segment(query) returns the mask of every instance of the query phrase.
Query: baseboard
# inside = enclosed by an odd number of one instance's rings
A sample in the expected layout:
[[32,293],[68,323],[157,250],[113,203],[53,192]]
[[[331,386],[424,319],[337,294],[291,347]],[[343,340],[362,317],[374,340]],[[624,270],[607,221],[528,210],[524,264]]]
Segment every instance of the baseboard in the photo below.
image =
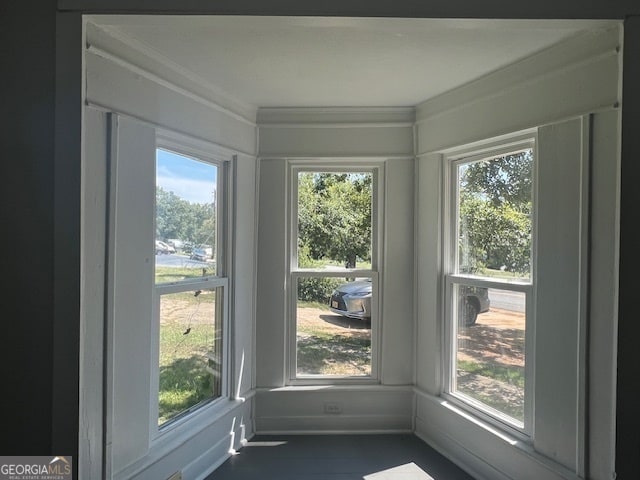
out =
[[278,416],[256,418],[256,432],[296,433],[301,432],[328,433],[332,432],[353,433],[408,432],[412,431],[412,419],[410,415],[365,415],[361,416],[341,415],[311,415],[307,416],[292,416],[286,417]]
[[416,418],[416,429],[414,434],[432,448],[477,480],[513,480],[482,459],[473,454],[443,432],[439,432],[437,436],[427,434],[424,428],[420,428],[421,420]]
[[185,479],[203,480],[218,468],[238,450],[251,438],[254,436],[253,423],[249,421],[249,424],[242,423],[235,425],[232,431],[226,436],[221,439],[212,447],[183,469],[183,475]]

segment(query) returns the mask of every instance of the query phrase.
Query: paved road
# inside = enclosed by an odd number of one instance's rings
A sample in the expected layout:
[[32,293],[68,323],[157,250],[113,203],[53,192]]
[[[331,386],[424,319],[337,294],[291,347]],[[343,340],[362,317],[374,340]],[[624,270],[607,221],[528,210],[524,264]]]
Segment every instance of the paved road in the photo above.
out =
[[181,254],[161,254],[156,256],[156,265],[161,266],[186,267],[194,268],[197,267],[204,267],[208,265],[208,263],[190,259],[189,256]]
[[489,296],[491,304],[491,307],[518,312],[525,312],[525,295],[519,292],[515,292],[493,289],[489,289]]
[[[495,289],[489,289],[489,295],[492,307],[517,312],[525,312],[525,298],[523,293],[513,292]],[[189,256],[181,254],[162,254],[156,256],[156,265],[161,266],[188,267],[195,268],[208,266],[208,263],[189,259]],[[335,271],[341,271],[345,269],[336,267],[331,268],[327,267],[328,270]]]

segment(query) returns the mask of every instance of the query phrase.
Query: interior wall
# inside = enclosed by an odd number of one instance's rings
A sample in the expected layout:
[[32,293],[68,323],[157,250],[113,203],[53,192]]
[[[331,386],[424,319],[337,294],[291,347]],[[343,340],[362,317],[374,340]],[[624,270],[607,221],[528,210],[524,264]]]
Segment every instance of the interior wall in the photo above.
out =
[[[78,158],[60,169],[68,195],[67,201],[55,206],[51,200],[56,182],[52,173],[55,165],[54,136],[70,139],[69,148],[80,149],[80,124],[54,120],[54,98],[79,108],[80,87],[67,88],[55,82],[56,42],[69,37],[77,41],[72,30],[55,30],[56,3],[62,11],[113,12],[149,12],[174,10],[182,14],[186,7],[171,0],[58,0],[26,0],[19,2],[5,2],[0,16],[3,63],[12,67],[0,80],[0,93],[7,118],[11,118],[0,132],[5,158],[21,159],[6,164],[12,180],[2,189],[2,215],[13,233],[2,237],[3,251],[9,252],[18,244],[21,250],[32,252],[26,269],[23,255],[6,255],[5,271],[12,280],[4,300],[6,316],[17,320],[6,324],[6,336],[11,339],[2,349],[2,372],[7,384],[21,395],[3,396],[2,406],[13,414],[6,421],[6,431],[12,440],[5,448],[5,453],[36,455],[64,451],[76,455],[79,424],[75,415],[58,415],[48,407],[53,389],[70,393],[69,405],[73,406],[78,388],[78,379],[72,371],[60,372],[54,387],[51,370],[42,368],[56,357],[66,357],[77,364],[79,357],[79,345],[68,349],[52,345],[50,340],[54,322],[53,241],[64,242],[67,238],[63,230],[54,231],[52,219],[55,210],[79,205],[81,163]],[[634,479],[638,469],[638,418],[636,404],[638,381],[638,363],[634,361],[638,326],[635,318],[637,257],[634,253],[636,240],[635,229],[640,190],[636,188],[640,102],[637,95],[640,76],[638,67],[639,17],[630,17],[625,28],[625,88],[622,216],[624,253],[621,300],[621,358],[618,387],[618,479]],[[228,0],[221,2],[190,2],[191,11],[201,13],[374,15],[515,18],[623,18],[626,14],[640,14],[637,0],[603,1],[547,0],[504,5],[500,2],[470,4],[467,0],[423,3],[419,6],[412,2],[369,2],[366,8],[355,8],[341,0],[303,5],[299,2],[266,3],[262,0],[252,0],[239,5],[237,0]],[[65,292],[54,301],[76,308],[78,271],[62,261],[58,265],[58,290]],[[59,48],[58,68],[64,70],[82,55],[79,47]],[[63,332],[80,331],[78,315],[60,316],[56,328]],[[67,427],[60,444],[51,434],[54,416]],[[80,243],[73,243],[70,254],[80,257]],[[79,222],[68,226],[70,235],[79,234]],[[25,304],[24,291],[36,291]],[[38,272],[38,281],[34,284],[33,271]],[[80,73],[71,66],[71,74]]]
[[221,147],[227,148],[244,155],[256,156],[256,136],[255,117],[251,118],[244,112],[237,113],[218,105],[202,93],[191,92],[187,83],[183,86],[179,77],[168,80],[149,68],[142,67],[148,60],[145,54],[131,47],[121,40],[117,42],[89,21],[86,27],[87,46],[85,56],[87,75],[87,101],[96,108],[105,107],[138,119],[149,121],[174,132],[187,134],[193,137],[212,142]]
[[[256,127],[244,112],[232,112],[171,81],[145,71],[129,57],[126,62],[117,54],[132,55],[132,50],[117,51],[113,43],[100,44],[101,37],[92,25],[87,25],[85,137],[84,177],[83,258],[84,284],[81,351],[87,363],[83,366],[82,391],[94,392],[82,396],[83,423],[80,474],[92,478],[101,474],[102,462],[95,459],[95,446],[102,443],[102,413],[106,418],[104,461],[108,478],[167,478],[179,469],[185,478],[197,478],[219,465],[242,440],[253,435],[254,322],[256,194]],[[141,268],[141,254],[153,241],[153,227],[149,215],[155,182],[147,175],[155,169],[156,135],[186,148],[231,162],[232,175],[229,196],[232,206],[230,222],[231,239],[230,328],[228,335],[232,355],[229,359],[230,399],[204,408],[160,435],[154,435],[150,401],[151,345],[148,321],[130,322],[131,318],[152,319],[151,279],[152,262]],[[106,360],[100,356],[103,330],[105,323],[109,348]],[[102,367],[104,361],[107,374],[104,406]],[[105,267],[115,285],[104,283]],[[104,232],[113,240],[107,246]],[[102,292],[106,291],[106,315]],[[109,222],[108,232],[104,231],[105,222]]]
[[[258,296],[256,361],[257,393],[256,427],[258,431],[336,431],[411,430],[410,411],[413,377],[413,293],[411,288],[402,288],[413,282],[413,198],[414,167],[413,152],[413,109],[310,109],[261,109],[258,114],[260,166],[260,203],[258,238]],[[381,343],[378,347],[380,377],[374,384],[332,387],[308,387],[292,385],[287,370],[287,314],[286,306],[288,213],[289,207],[288,162],[292,158],[302,165],[306,161],[331,160],[339,164],[366,159],[382,163],[384,170],[384,220],[381,226],[383,241],[382,261],[379,269],[381,281]],[[337,416],[324,413],[324,401],[335,401],[344,405],[344,412]]]
[[[68,454],[75,453],[74,442],[77,438],[77,414],[58,421],[67,423],[67,436],[60,445],[53,437],[54,413],[50,406],[55,387],[51,367],[57,346],[53,344],[54,302],[54,163],[56,16],[55,1],[32,0],[24,2],[3,3],[0,18],[0,55],[4,73],[0,78],[0,100],[5,120],[0,132],[6,181],[0,191],[0,209],[5,233],[0,240],[5,256],[3,267],[9,288],[3,300],[4,345],[0,352],[0,370],[4,383],[3,391],[20,394],[2,395],[0,403],[7,415],[5,428],[7,441],[3,448],[3,455],[40,455],[63,446]],[[69,408],[76,408],[77,380],[71,371],[68,378],[58,376],[62,388],[72,393]],[[69,327],[79,334],[76,315]],[[78,292],[69,290],[70,305]],[[73,275],[72,270],[65,270],[66,274]],[[73,350],[70,357],[73,364]]]
[[611,108],[620,102],[618,73],[621,63],[621,33],[617,28],[585,32],[506,67],[421,104],[416,112],[418,154],[438,151],[487,139],[587,113]]
[[618,360],[616,410],[616,469],[619,479],[633,479],[640,469],[640,456],[636,454],[640,449],[640,416],[637,411],[637,396],[640,389],[640,364],[637,360],[637,340],[640,329],[635,316],[637,273],[640,269],[640,257],[636,254],[637,236],[636,232],[637,218],[637,207],[640,203],[640,189],[637,188],[636,181],[639,177],[640,137],[637,133],[640,129],[640,74],[640,12],[636,7],[635,16],[628,16],[625,21],[625,42],[623,80],[624,106],[622,116],[621,214],[620,225],[620,293],[618,330],[614,335],[617,339],[618,348],[616,352]]
[[[614,29],[578,37],[419,106],[418,111],[418,245],[426,247],[418,250],[418,289],[422,294],[417,312],[418,332],[417,391],[416,433],[481,478],[577,478],[588,474],[595,479],[611,478],[614,468],[611,453],[615,442],[613,406],[615,397],[611,382],[615,369],[616,281],[604,286],[599,279],[617,270],[616,230],[619,166],[617,127],[619,119],[620,30]],[[442,296],[440,259],[432,257],[430,251],[442,251],[442,233],[431,228],[442,216],[442,157],[452,146],[475,145],[482,139],[500,141],[508,134],[534,127],[538,133],[538,248],[537,259],[538,275],[535,347],[528,359],[535,362],[535,414],[533,442],[529,445],[465,414],[442,401],[440,380],[442,324],[438,305]],[[592,67],[599,70],[598,85],[587,85],[584,76],[590,76]],[[598,332],[597,346],[588,347],[586,331]],[[609,223],[609,228],[601,230],[602,223]],[[589,275],[597,280],[589,286]],[[585,378],[588,364],[589,386]],[[610,454],[599,455],[603,448]]]

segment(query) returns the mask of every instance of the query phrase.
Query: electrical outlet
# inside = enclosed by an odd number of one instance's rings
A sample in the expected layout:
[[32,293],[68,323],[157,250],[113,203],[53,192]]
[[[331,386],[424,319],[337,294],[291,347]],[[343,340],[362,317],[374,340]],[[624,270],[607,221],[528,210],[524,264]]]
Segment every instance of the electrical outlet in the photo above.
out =
[[181,480],[183,479],[181,470],[171,475],[167,480]]
[[324,405],[324,413],[327,414],[341,414],[342,412],[342,405],[341,403],[333,402],[325,402]]

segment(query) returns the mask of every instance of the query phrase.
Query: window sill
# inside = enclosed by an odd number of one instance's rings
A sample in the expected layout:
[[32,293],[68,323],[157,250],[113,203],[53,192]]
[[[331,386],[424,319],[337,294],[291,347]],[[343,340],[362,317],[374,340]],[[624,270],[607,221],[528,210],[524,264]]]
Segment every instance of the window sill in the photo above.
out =
[[[538,452],[534,448],[532,439],[528,437],[524,441],[520,436],[513,433],[481,418],[441,396],[435,396],[414,386],[414,391],[417,397],[424,399],[437,406],[440,412],[439,416],[447,416],[441,411],[443,410],[456,417],[475,426],[496,441],[508,445],[529,461],[542,467],[551,473],[549,478],[561,478],[575,480],[580,479],[576,474],[565,466]],[[454,435],[449,437],[462,449],[467,451],[477,458],[469,448],[464,446],[462,441]],[[483,461],[491,465],[491,459],[483,457]],[[423,418],[424,422],[429,420]]]
[[379,391],[402,391],[413,392],[414,388],[412,385],[381,385],[376,381],[367,383],[361,382],[352,382],[343,384],[331,383],[323,384],[316,382],[313,384],[298,384],[281,387],[274,387],[270,388],[266,387],[256,389],[256,393],[277,392],[291,392],[296,393],[314,391]]

